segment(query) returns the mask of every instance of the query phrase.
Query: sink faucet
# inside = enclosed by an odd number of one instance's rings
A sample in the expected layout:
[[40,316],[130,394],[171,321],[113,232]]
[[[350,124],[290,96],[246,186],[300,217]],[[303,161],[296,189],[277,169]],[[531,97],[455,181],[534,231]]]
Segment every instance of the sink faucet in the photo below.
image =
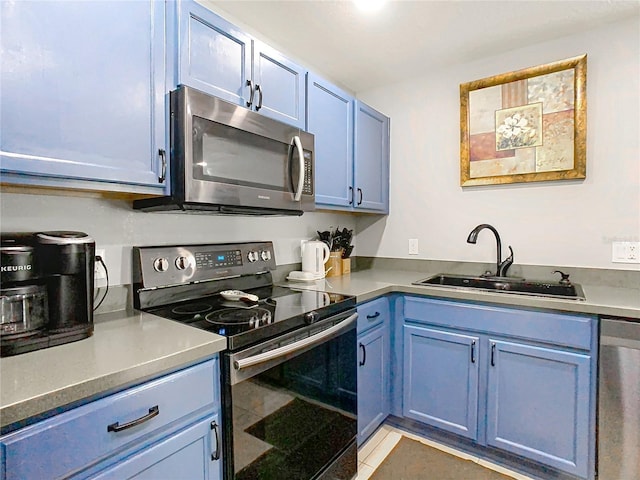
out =
[[488,224],[480,224],[471,231],[467,239],[467,243],[476,244],[478,233],[484,229],[488,229],[492,231],[496,237],[497,249],[496,271],[494,276],[501,277],[506,276],[509,268],[512,264],[514,260],[513,250],[511,246],[508,247],[510,252],[509,257],[503,262],[501,256],[501,240],[498,231],[492,226]]

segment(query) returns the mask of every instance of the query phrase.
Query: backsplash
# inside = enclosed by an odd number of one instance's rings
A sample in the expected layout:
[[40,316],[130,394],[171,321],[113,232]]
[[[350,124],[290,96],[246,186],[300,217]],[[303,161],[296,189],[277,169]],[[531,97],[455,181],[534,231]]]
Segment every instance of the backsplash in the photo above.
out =
[[[640,288],[640,271],[606,269],[598,268],[574,267],[558,265],[551,266],[537,265],[519,265],[515,262],[507,274],[511,277],[519,277],[534,280],[547,280],[551,281],[560,279],[560,275],[551,273],[557,269],[568,273],[572,282],[580,284],[596,285],[627,288]],[[476,275],[480,275],[486,271],[495,271],[495,263],[488,263],[453,261],[399,259],[395,258],[370,257],[362,256],[355,259],[356,269],[360,270],[370,268],[406,270],[432,274],[441,273]],[[416,280],[423,278],[417,275]]]
[[300,241],[317,238],[317,231],[345,227],[352,230],[356,227],[354,217],[344,214],[321,212],[308,212],[300,217],[259,217],[196,215],[173,213],[145,213],[133,210],[129,201],[69,196],[3,193],[1,197],[0,214],[2,221],[2,231],[67,230],[85,231],[95,239],[97,249],[104,249],[111,286],[131,284],[131,246],[238,242],[243,241],[274,241],[276,264],[281,265],[301,262]]

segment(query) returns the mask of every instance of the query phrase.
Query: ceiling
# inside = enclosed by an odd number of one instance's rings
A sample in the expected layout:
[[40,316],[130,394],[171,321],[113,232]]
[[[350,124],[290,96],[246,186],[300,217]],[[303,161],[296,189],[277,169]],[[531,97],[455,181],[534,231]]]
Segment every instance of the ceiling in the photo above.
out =
[[231,21],[252,30],[264,40],[293,58],[304,61],[304,65],[356,93],[383,85],[395,83],[448,65],[466,62],[568,35],[603,24],[634,16],[640,21],[640,1],[561,0],[391,1],[376,13],[362,13],[351,1],[299,0],[294,1],[254,0],[199,0],[208,4]]

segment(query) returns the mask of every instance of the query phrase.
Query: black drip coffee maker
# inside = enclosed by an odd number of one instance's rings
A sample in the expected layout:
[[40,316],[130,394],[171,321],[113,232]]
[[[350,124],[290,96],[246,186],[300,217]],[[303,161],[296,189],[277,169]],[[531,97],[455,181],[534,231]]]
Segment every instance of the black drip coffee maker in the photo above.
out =
[[93,332],[93,306],[95,241],[84,232],[52,231],[50,232],[3,233],[1,237],[0,336],[0,356],[9,356],[80,340],[91,336]]

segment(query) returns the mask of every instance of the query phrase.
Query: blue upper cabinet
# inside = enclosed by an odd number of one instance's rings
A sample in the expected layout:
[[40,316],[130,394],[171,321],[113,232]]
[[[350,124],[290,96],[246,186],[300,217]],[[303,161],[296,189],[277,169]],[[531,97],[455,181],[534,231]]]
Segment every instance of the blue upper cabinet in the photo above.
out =
[[289,60],[278,52],[259,41],[253,40],[253,78],[255,85],[255,99],[253,108],[266,116],[288,123],[303,129],[305,128],[305,84],[306,70]]
[[389,201],[389,162],[390,158],[389,141],[389,132],[390,122],[389,118],[360,101],[355,101],[355,108],[354,174],[354,188],[355,192],[354,205],[357,210],[370,211],[388,213]]
[[228,22],[214,14],[203,6],[191,1],[180,2],[178,51],[179,61],[179,77],[176,83],[188,85],[233,103],[246,106],[250,97],[251,87],[247,84],[252,78],[252,47],[251,38]]
[[0,75],[2,82],[0,109],[0,157],[3,182],[21,184],[151,193],[164,189],[165,111],[165,3],[151,0],[130,2],[0,2],[2,22]]
[[315,160],[316,204],[318,208],[356,212],[389,213],[389,118],[378,112],[335,86],[309,72],[307,79],[307,130],[315,135]]
[[178,25],[178,65],[177,77],[174,83],[187,85],[236,104],[250,108],[267,116],[303,129],[305,125],[305,69],[286,58],[278,52],[251,37],[211,11],[191,0],[180,1]]
[[350,208],[353,200],[353,98],[348,94],[313,74],[309,73],[307,79],[307,130],[315,135],[315,196],[317,205],[337,206]]

